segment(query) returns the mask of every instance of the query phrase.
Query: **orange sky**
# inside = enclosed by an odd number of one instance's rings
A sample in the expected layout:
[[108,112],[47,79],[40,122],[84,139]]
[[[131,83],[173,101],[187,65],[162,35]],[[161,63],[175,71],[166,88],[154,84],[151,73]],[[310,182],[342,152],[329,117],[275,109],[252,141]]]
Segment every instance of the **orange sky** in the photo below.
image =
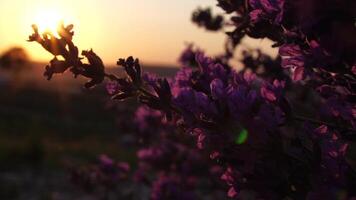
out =
[[[14,45],[25,47],[33,60],[47,61],[52,57],[37,44],[25,42],[31,32],[31,24],[49,20],[53,15],[62,18],[65,23],[73,23],[75,27],[75,42],[81,50],[93,48],[96,53],[100,55],[106,64],[114,64],[118,58],[132,55],[140,58],[143,63],[155,64],[176,65],[177,58],[187,42],[193,42],[211,54],[216,54],[223,51],[224,33],[210,33],[196,27],[190,20],[191,13],[197,6],[211,6],[215,8],[216,0],[63,0],[59,1],[49,0],[0,0],[0,52]],[[222,13],[220,9],[213,10]]]

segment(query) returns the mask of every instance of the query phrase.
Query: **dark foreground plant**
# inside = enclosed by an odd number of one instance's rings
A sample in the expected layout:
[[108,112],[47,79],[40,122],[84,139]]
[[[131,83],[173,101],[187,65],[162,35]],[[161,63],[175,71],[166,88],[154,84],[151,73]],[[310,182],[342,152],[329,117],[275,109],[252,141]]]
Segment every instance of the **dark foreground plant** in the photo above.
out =
[[[108,77],[107,90],[114,100],[123,100],[134,97],[145,106],[139,108],[136,114],[136,122],[138,126],[138,136],[143,142],[144,147],[137,152],[139,163],[133,179],[151,187],[151,199],[199,199],[203,198],[198,191],[203,180],[208,180],[216,191],[223,186],[213,178],[218,175],[225,184],[228,197],[240,199],[252,198],[257,199],[350,199],[356,196],[355,154],[356,124],[355,86],[356,82],[356,36],[355,17],[356,3],[348,0],[323,2],[318,0],[309,1],[267,0],[218,0],[218,5],[231,16],[229,23],[220,16],[212,16],[210,9],[198,9],[193,16],[193,21],[210,30],[233,27],[233,31],[227,32],[228,38],[225,55],[214,58],[207,57],[201,50],[189,46],[180,59],[183,66],[173,78],[160,78],[155,75],[142,72],[139,60],[132,57],[118,60],[117,64],[125,69],[126,76],[120,77],[105,73],[103,62],[92,50],[81,53],[89,61],[85,64],[72,40],[72,26],[61,26],[58,31],[59,38],[50,33],[39,34],[36,25],[29,40],[38,42],[55,56],[46,68],[45,74],[50,80],[54,74],[69,70],[76,76],[81,75],[91,79],[84,85],[89,88],[101,83],[104,79]],[[239,72],[234,71],[228,64],[233,57],[235,48],[245,36],[256,38],[268,38],[274,42],[274,47],[279,48],[279,57],[274,59],[260,52],[244,52],[242,62],[245,68]],[[195,137],[195,146],[188,138]],[[64,59],[59,61],[58,56]]]

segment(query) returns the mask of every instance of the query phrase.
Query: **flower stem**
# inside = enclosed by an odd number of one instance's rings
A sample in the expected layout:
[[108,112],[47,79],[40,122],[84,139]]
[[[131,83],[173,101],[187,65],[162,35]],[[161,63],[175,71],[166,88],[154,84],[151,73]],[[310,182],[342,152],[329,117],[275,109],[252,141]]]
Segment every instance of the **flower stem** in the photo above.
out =
[[298,121],[303,121],[303,122],[307,121],[311,123],[320,125],[323,124],[333,128],[337,128],[343,131],[347,131],[356,132],[356,130],[351,128],[349,128],[341,127],[335,124],[330,123],[315,119],[302,116],[297,116],[299,115],[295,116],[294,115],[294,119]]

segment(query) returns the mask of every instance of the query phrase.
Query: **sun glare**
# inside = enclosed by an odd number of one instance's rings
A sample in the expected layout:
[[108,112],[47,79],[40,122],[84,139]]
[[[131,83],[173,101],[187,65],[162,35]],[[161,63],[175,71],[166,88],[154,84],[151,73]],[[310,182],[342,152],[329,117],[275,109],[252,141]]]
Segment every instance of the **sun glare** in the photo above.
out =
[[38,12],[35,18],[35,19],[34,23],[38,25],[40,32],[51,31],[52,33],[56,33],[57,28],[59,24],[63,19],[59,13],[53,10],[43,10],[45,11]]

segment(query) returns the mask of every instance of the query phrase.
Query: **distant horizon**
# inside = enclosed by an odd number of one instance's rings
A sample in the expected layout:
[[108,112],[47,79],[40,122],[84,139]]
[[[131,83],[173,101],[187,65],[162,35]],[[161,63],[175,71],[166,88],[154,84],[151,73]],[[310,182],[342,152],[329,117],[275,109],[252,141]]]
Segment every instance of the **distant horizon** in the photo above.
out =
[[[156,63],[142,62],[140,61],[141,66],[145,67],[156,68],[180,68],[179,64],[172,65],[163,63]],[[45,65],[49,63],[48,61],[32,60],[30,58],[29,62],[35,64],[41,64]],[[111,63],[113,64],[108,63],[110,64],[105,64],[103,65],[107,68],[111,68],[120,67],[115,63]]]

